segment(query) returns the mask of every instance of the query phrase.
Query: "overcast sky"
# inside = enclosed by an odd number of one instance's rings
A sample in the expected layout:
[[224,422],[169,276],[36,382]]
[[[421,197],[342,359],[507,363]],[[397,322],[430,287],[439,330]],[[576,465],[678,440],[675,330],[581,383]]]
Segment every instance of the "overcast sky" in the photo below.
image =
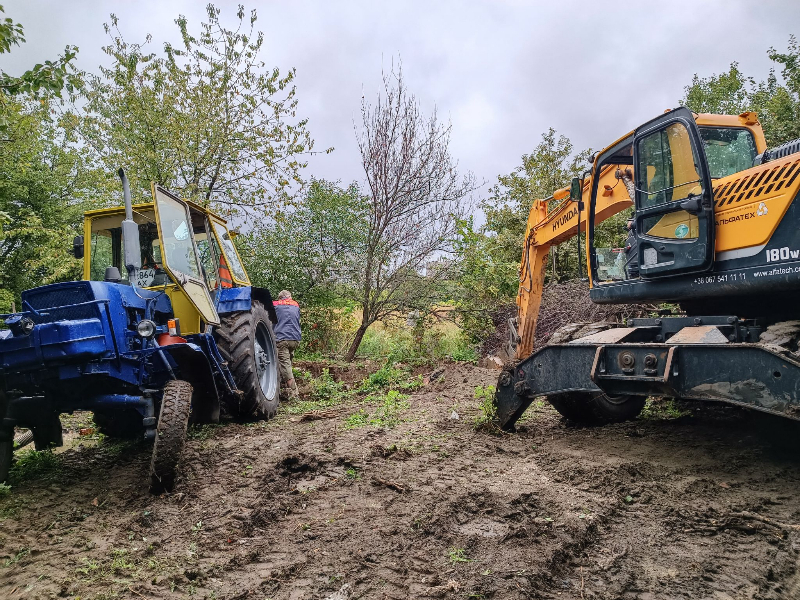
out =
[[[531,151],[549,126],[572,139],[576,148],[601,148],[639,124],[676,105],[695,72],[703,76],[724,71],[732,61],[738,61],[744,72],[763,79],[772,65],[765,53],[771,45],[784,50],[790,34],[800,34],[800,4],[797,0],[749,2],[737,0],[609,3],[594,0],[533,2],[511,1],[394,2],[268,1],[246,2],[245,7],[258,9],[258,27],[267,34],[263,57],[268,65],[297,69],[298,114],[307,117],[318,150],[334,146],[333,154],[313,157],[306,175],[346,182],[363,179],[352,124],[358,118],[362,94],[372,100],[380,89],[381,70],[400,56],[408,88],[417,95],[426,113],[437,106],[440,116],[452,122],[452,152],[462,168],[491,184],[520,163],[520,155]],[[206,1],[3,0],[7,16],[24,25],[27,43],[0,58],[0,68],[15,75],[61,52],[67,43],[79,46],[78,67],[92,71],[107,58],[100,49],[108,40],[102,26],[112,12],[119,16],[121,29],[127,41],[143,41],[147,33],[153,34],[153,47],[160,48],[164,41],[180,41],[174,19],[184,13],[195,28],[204,17]],[[224,20],[234,25],[237,2],[219,1]]]

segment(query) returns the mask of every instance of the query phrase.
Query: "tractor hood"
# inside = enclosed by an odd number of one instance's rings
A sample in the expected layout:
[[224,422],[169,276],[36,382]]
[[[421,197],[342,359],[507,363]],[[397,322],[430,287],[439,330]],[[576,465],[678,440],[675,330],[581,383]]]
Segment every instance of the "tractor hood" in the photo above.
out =
[[147,297],[155,298],[155,313],[171,313],[171,304],[166,295],[151,291],[136,290],[127,285],[104,282],[81,281],[55,284],[32,289],[22,293],[23,312],[2,316],[9,328],[0,334],[0,372],[6,374],[75,364],[100,359],[115,359],[121,354],[135,350],[139,340],[129,334],[130,324],[135,313],[144,313]]

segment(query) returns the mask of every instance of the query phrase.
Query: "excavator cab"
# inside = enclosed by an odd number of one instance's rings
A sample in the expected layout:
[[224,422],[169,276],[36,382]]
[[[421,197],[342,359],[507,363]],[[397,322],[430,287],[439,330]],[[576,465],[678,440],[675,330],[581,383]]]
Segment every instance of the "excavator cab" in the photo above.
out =
[[[621,285],[631,285],[634,273],[644,280],[710,270],[714,257],[714,227],[711,179],[701,137],[692,113],[683,107],[669,112],[641,126],[631,135],[597,157],[594,171],[604,173],[604,167],[615,166],[614,177],[618,177],[619,168],[634,166],[633,185],[628,187],[629,195],[632,187],[634,205],[628,245],[622,250],[631,256],[624,257],[618,248],[615,256],[613,249],[592,252],[590,256],[593,283],[625,279]],[[598,188],[603,178],[593,179],[590,207],[591,237],[594,232],[594,218]],[[636,263],[636,270],[630,268],[630,263]],[[628,269],[620,268],[625,262]]]

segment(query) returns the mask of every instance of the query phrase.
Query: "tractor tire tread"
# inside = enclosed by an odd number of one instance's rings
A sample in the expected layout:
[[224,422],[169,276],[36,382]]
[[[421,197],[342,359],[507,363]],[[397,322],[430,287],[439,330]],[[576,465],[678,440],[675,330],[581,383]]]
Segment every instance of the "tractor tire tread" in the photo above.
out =
[[190,383],[180,380],[169,381],[164,387],[160,412],[151,462],[150,473],[151,480],[150,485],[150,491],[157,494],[167,491],[172,491],[176,480],[178,465],[185,444],[189,418],[191,410],[191,402],[193,389]]
[[266,398],[261,390],[257,374],[254,341],[258,322],[264,321],[272,334],[272,327],[266,310],[260,302],[253,300],[250,311],[235,312],[221,317],[221,326],[215,329],[216,340],[221,355],[227,363],[238,389],[243,392],[237,399],[227,402],[225,406],[229,414],[235,418],[271,419],[276,413],[278,404],[278,394],[272,399]]

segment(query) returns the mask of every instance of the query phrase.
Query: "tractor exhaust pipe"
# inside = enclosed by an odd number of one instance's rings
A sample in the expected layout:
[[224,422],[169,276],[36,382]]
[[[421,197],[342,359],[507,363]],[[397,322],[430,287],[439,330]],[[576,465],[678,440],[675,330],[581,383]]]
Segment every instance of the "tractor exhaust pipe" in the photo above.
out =
[[126,217],[122,222],[122,238],[124,242],[124,261],[128,276],[129,281],[133,283],[136,270],[141,268],[141,252],[138,226],[133,219],[131,196],[130,192],[129,183],[124,170],[120,167],[118,174],[122,183]]

